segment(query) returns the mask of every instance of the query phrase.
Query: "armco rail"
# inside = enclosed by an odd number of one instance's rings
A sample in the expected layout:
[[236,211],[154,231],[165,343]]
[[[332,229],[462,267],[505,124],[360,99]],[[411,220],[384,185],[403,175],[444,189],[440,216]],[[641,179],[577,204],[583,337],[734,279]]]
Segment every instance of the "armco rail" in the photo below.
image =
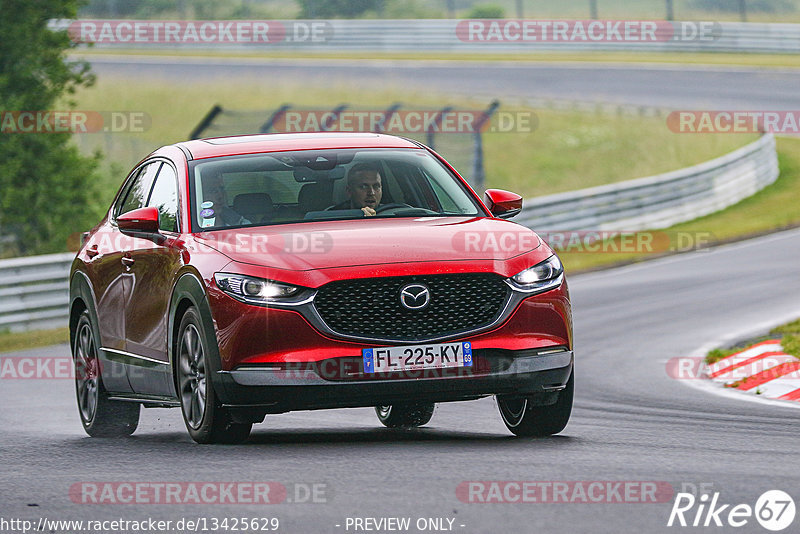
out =
[[[478,21],[485,24],[487,35],[497,36],[488,41],[481,41],[468,33],[467,21],[447,19],[368,20],[286,20],[266,21],[282,36],[274,42],[229,42],[232,38],[218,42],[205,42],[196,35],[176,40],[181,42],[156,43],[133,39],[133,21],[127,21],[120,36],[97,42],[97,48],[241,49],[260,50],[354,51],[413,52],[436,51],[470,53],[512,53],[548,50],[585,50],[738,52],[791,53],[800,52],[800,24],[715,22],[708,38],[692,37],[699,23],[688,21],[674,21],[676,37],[668,24],[662,21],[654,35],[657,40],[636,40],[616,38],[614,31],[624,32],[624,23],[615,30],[610,30],[610,41],[589,39],[590,32],[598,33],[588,27],[589,21],[583,21],[587,31],[585,38],[575,37],[559,41],[521,40],[518,26],[511,27],[509,32],[489,33],[491,20]],[[50,27],[54,29],[66,29],[72,20],[50,20]],[[192,21],[199,27],[205,21]],[[97,36],[101,36],[101,28],[97,27]]]
[[724,156],[695,166],[659,175],[576,191],[528,199],[523,204],[523,212],[515,218],[516,222],[537,230],[635,230],[663,228],[709,214],[731,205],[757,192],[776,180],[779,172],[774,136],[768,133],[756,141]]
[[[689,168],[661,175],[578,191],[530,199],[525,202],[524,211],[515,219],[520,223],[538,230],[567,230],[590,229],[629,230],[661,228],[706,214],[728,206],[774,182],[778,175],[777,157],[774,136],[766,135],[755,142],[720,158]],[[67,325],[68,291],[67,276],[74,253],[65,253],[0,261],[0,330],[22,331]]]
[[67,326],[68,290],[68,275],[70,266],[75,256],[74,252],[18,258],[0,261],[0,330],[20,331]]

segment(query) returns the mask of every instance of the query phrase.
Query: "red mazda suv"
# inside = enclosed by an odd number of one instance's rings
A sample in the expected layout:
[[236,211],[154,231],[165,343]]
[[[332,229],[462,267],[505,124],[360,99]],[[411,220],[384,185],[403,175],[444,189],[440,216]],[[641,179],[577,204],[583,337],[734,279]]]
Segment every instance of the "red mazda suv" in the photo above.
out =
[[85,236],[70,273],[70,328],[79,415],[89,436],[126,436],[136,431],[141,407],[180,407],[190,436],[199,443],[242,442],[265,416],[289,411],[373,406],[382,425],[411,428],[429,423],[438,402],[471,400],[494,395],[505,425],[517,436],[544,436],[560,432],[570,417],[573,395],[572,316],[566,280],[558,256],[531,230],[506,220],[521,211],[522,198],[504,190],[488,190],[482,200],[443,158],[415,140],[367,133],[312,133],[236,136],[187,141],[155,150],[130,172],[103,220]]

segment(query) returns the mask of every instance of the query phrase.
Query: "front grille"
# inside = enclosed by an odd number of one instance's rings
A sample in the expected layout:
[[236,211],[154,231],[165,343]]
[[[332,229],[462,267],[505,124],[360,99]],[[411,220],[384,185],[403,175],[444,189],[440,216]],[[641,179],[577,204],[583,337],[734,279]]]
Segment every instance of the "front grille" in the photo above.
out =
[[[488,326],[497,320],[510,291],[500,276],[490,273],[455,274],[394,277],[337,281],[321,286],[315,298],[316,309],[327,326],[338,334],[355,337],[390,340],[411,341],[450,336]],[[431,296],[429,306],[420,310],[410,310],[402,306],[400,300],[401,289],[410,283],[419,283],[428,286]]]

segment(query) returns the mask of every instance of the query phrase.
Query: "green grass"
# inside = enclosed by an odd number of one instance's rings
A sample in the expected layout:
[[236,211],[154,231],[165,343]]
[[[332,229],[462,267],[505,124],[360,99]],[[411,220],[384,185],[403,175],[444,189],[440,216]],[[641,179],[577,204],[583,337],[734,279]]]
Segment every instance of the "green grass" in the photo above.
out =
[[[529,197],[605,184],[678,169],[722,155],[753,140],[756,136],[710,135],[676,135],[667,128],[664,118],[619,115],[577,110],[534,110],[539,126],[532,132],[484,133],[487,186],[509,189]],[[243,130],[211,131],[207,135],[252,131],[277,107],[287,102],[299,107],[326,110],[347,102],[353,109],[383,110],[394,102],[403,102],[405,109],[437,109],[451,104],[460,109],[484,110],[489,102],[400,89],[366,90],[346,85],[319,87],[300,86],[287,81],[271,85],[262,79],[238,80],[234,85],[225,80],[211,80],[205,83],[182,84],[148,80],[134,80],[105,76],[93,87],[79,91],[75,97],[78,109],[143,111],[151,117],[151,127],[143,133],[85,134],[75,137],[77,144],[86,152],[100,148],[118,168],[105,185],[106,196],[98,201],[106,205],[129,167],[155,148],[186,139],[189,133],[213,105],[220,104],[228,110],[255,110],[240,119],[249,126]],[[467,176],[471,173],[472,137],[468,134],[444,134],[436,136],[436,148]],[[509,103],[502,103],[500,112],[531,111]]]
[[67,327],[63,328],[14,333],[0,333],[0,352],[9,352],[47,346],[69,342],[69,332]]
[[735,348],[722,349],[718,348],[712,350],[706,355],[705,362],[708,366],[720,360],[744,349],[747,346],[738,346]]
[[742,136],[720,135],[702,136],[678,135],[667,129],[664,118],[617,115],[595,112],[536,110],[539,121],[538,129],[530,134],[485,134],[485,149],[487,186],[508,189],[519,193],[526,198],[579,189],[662,173],[697,164],[722,155],[756,139],[755,135]]
[[[779,157],[780,175],[776,182],[752,196],[722,211],[665,229],[665,234],[674,235],[681,232],[707,240],[707,245],[732,241],[769,232],[778,229],[800,225],[800,203],[797,199],[800,188],[800,139],[792,138],[777,138],[777,148]],[[566,268],[571,272],[583,271],[646,260],[653,258],[654,254],[632,253],[588,253],[572,252],[560,254]]]
[[140,48],[134,49],[95,49],[82,49],[74,55],[89,58],[96,55],[139,55],[226,58],[296,59],[336,59],[349,60],[370,59],[418,61],[422,60],[481,61],[489,62],[498,61],[556,63],[653,63],[683,65],[701,65],[800,68],[800,54],[754,54],[714,52],[701,53],[687,52],[635,52],[591,51],[571,52],[549,51],[512,53],[480,52],[385,52],[381,51],[367,52],[352,52],[285,51],[209,50]]
[[[738,343],[735,347],[721,348],[717,348],[708,352],[705,358],[705,363],[710,365],[726,357],[743,350],[759,342],[779,336],[781,346],[784,352],[795,357],[800,358],[800,318],[793,321],[772,329],[767,336],[761,336],[744,342]],[[726,387],[735,387],[747,380],[745,378]]]
[[791,322],[777,327],[771,330],[770,333],[772,335],[795,334],[800,334],[800,318]]
[[[535,110],[539,125],[533,132],[484,133],[487,186],[512,190],[527,198],[615,182],[675,170],[722,155],[756,138],[752,135],[677,135],[667,129],[664,118],[617,115],[575,110]],[[75,138],[84,150],[103,149],[116,167],[97,202],[107,206],[128,168],[156,147],[183,140],[213,104],[235,110],[259,110],[241,118],[255,128],[272,110],[287,102],[303,108],[330,109],[343,102],[359,109],[385,109],[391,102],[403,102],[406,108],[436,109],[450,103],[460,109],[485,109],[487,101],[449,98],[441,95],[387,89],[367,91],[340,84],[323,87],[303,87],[286,82],[272,85],[259,80],[241,80],[234,85],[221,80],[183,86],[174,83],[104,77],[93,87],[77,93],[78,109],[145,111],[152,119],[151,127],[142,134],[85,134]],[[673,227],[666,231],[710,236],[712,241],[724,241],[800,224],[800,203],[796,203],[796,192],[800,187],[800,140],[787,138],[777,140],[782,176],[769,188],[719,213]],[[568,253],[561,254],[568,271],[574,272],[651,259],[654,254],[618,253]],[[471,173],[471,135],[449,134],[436,136],[436,148],[467,176]],[[506,103],[499,110],[512,111],[523,109]]]
[[795,333],[784,335],[781,340],[781,345],[785,353],[789,354],[796,357],[800,358],[800,334]]

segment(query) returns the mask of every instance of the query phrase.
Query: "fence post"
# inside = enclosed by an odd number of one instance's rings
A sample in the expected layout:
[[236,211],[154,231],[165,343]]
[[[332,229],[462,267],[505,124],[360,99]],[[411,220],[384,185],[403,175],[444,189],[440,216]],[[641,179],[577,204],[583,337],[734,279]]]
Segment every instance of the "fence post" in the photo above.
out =
[[481,130],[500,105],[499,100],[494,100],[484,112],[480,120],[476,123],[474,133],[473,131],[474,140],[472,184],[475,189],[479,192],[484,188],[485,178],[484,160],[483,156],[482,135]]
[[390,121],[391,117],[402,107],[402,103],[395,103],[385,110],[382,118],[376,126],[376,133],[384,133],[386,124]]
[[189,135],[189,139],[199,139],[203,131],[208,128],[217,115],[222,112],[222,107],[218,105],[214,105],[211,109],[195,128],[192,131]]
[[[333,115],[335,121],[343,111],[347,109],[348,105],[342,104],[332,110],[331,112]],[[320,124],[320,131],[329,131],[327,126],[321,123]]]
[[446,114],[453,110],[453,106],[446,106],[439,111],[434,121],[431,125],[426,132],[426,142],[427,146],[434,150],[434,138],[435,130],[441,123],[445,114]]
[[275,111],[273,113],[266,122],[262,124],[259,130],[259,133],[268,133],[273,127],[275,122],[283,116],[292,106],[288,104],[284,104]]

